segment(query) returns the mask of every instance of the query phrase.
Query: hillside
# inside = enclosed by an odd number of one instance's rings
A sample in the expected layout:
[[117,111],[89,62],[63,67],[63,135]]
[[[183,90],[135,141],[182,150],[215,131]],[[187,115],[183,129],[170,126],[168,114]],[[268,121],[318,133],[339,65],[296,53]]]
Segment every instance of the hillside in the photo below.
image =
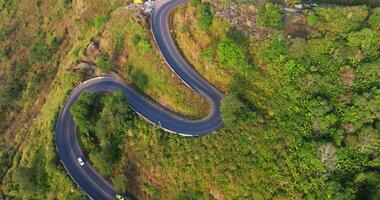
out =
[[[127,106],[128,98],[121,93],[84,93],[71,111],[79,132],[80,144],[91,164],[118,190],[136,199],[380,199],[380,9],[362,5],[346,7],[319,7],[294,13],[285,12],[283,5],[270,3],[234,3],[230,1],[191,0],[186,4],[177,8],[171,16],[172,34],[180,51],[195,70],[219,89],[226,97],[221,107],[225,127],[206,136],[190,138],[168,133],[149,123]],[[0,0],[0,194],[2,199],[87,199],[86,195],[78,189],[65,170],[57,154],[54,138],[55,124],[59,113],[71,90],[87,79],[108,74],[121,77],[125,82],[147,98],[164,106],[172,112],[186,119],[200,119],[208,115],[210,108],[207,100],[190,89],[167,67],[151,34],[148,15],[127,8],[131,1],[77,0],[25,1]]]

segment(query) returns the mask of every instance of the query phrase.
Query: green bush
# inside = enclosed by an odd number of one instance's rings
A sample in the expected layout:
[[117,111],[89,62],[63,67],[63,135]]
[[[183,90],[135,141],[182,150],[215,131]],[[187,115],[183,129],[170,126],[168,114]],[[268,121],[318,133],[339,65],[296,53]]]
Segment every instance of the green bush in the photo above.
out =
[[146,38],[144,38],[139,35],[135,35],[132,39],[132,41],[135,47],[136,47],[136,51],[140,54],[143,55],[147,53],[151,50],[151,46],[149,42]]
[[214,16],[210,7],[208,4],[201,4],[196,8],[198,8],[197,11],[198,24],[200,28],[206,31],[209,30],[210,26],[212,25]]
[[277,27],[282,25],[283,23],[283,9],[281,5],[272,3],[266,3],[264,7],[259,7],[259,13],[256,20],[256,24],[259,28],[263,28],[267,25],[270,27]]
[[190,0],[190,4],[194,7],[196,7],[202,4],[201,0]]
[[138,50],[138,51],[140,54],[144,54],[148,53],[151,49],[151,46],[148,40],[144,38],[145,39],[140,40],[140,41],[137,46]]
[[0,26],[0,42],[4,41],[7,37],[7,31],[4,27]]
[[248,61],[244,49],[240,46],[233,40],[229,38],[223,38],[219,43],[217,49],[217,54],[219,62],[222,66],[229,68],[233,68],[244,69],[248,68]]
[[270,26],[278,26],[282,24],[282,9],[281,5],[271,3],[267,3],[265,6],[265,12],[266,18]]
[[96,58],[95,62],[101,71],[105,73],[110,71],[112,67],[111,68],[111,63],[107,54],[106,53],[102,53]]
[[307,16],[307,21],[309,25],[313,26],[317,24],[318,20],[318,16],[316,15],[314,14],[316,13],[310,12],[309,12]]
[[92,23],[97,29],[101,28],[108,22],[109,18],[109,16],[100,16],[96,17],[95,19],[93,19]]

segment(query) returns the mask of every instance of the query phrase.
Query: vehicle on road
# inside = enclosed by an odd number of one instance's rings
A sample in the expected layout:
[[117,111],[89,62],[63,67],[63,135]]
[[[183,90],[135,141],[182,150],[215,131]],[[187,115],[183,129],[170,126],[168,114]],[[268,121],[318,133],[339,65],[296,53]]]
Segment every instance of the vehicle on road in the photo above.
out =
[[208,99],[210,103],[210,111],[208,116],[202,119],[196,120],[187,120],[177,116],[163,108],[159,105],[139,93],[120,79],[114,76],[106,76],[93,78],[82,83],[72,90],[64,105],[58,117],[55,130],[56,134],[56,147],[63,164],[71,177],[78,185],[91,199],[98,200],[110,200],[114,199],[123,200],[129,199],[121,194],[99,174],[91,166],[89,162],[88,167],[84,167],[86,161],[77,155],[83,155],[80,147],[79,142],[77,137],[75,123],[73,123],[70,111],[71,106],[77,101],[81,93],[85,91],[94,92],[110,92],[120,90],[127,96],[129,105],[142,117],[155,124],[165,131],[184,136],[201,136],[212,132],[222,127],[223,123],[219,109],[224,96],[221,92],[196,72],[186,61],[181,55],[175,44],[168,24],[171,12],[175,7],[188,1],[189,0],[162,0],[159,4],[155,4],[151,17],[151,31],[155,41],[161,53],[169,67],[188,87]]
[[122,195],[118,194],[116,194],[115,197],[117,200],[125,200],[125,199]]
[[82,158],[80,157],[77,158],[77,159],[80,165],[83,166],[84,166],[85,163],[84,162]]

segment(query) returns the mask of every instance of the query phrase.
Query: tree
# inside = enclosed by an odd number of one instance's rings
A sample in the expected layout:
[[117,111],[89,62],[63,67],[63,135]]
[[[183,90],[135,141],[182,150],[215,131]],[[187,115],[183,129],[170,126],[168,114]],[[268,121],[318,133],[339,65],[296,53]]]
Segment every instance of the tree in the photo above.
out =
[[120,158],[125,134],[132,126],[132,122],[135,116],[128,106],[126,96],[120,91],[116,91],[112,95],[108,95],[100,93],[94,94],[87,92],[82,93],[78,101],[74,104],[70,110],[73,116],[73,120],[79,128],[79,135],[86,153],[88,153],[90,159],[101,174],[106,176],[110,174],[115,164]]
[[240,123],[241,122],[246,119],[247,115],[247,111],[248,109],[246,105],[240,99],[237,94],[232,94],[228,96],[223,100],[220,110],[221,108],[222,117],[223,121],[228,128],[236,128]]
[[379,80],[380,74],[380,59],[378,60],[370,63],[366,63],[358,66],[355,70],[355,76],[354,89],[359,92],[363,93],[368,91],[375,87],[377,87],[380,83],[380,78]]
[[246,70],[249,67],[247,58],[244,49],[240,46],[233,40],[229,38],[223,38],[219,43],[217,49],[217,54],[219,62],[222,66],[229,68],[234,68]]
[[370,29],[366,28],[356,32],[354,32],[350,33],[347,40],[349,45],[354,47],[358,47],[363,51],[366,56],[374,58],[379,56],[380,44],[380,37],[378,33]]
[[348,179],[348,180],[352,179],[355,175],[357,173],[363,170],[363,166],[368,162],[368,158],[365,154],[361,153],[357,150],[345,148],[344,148],[337,150],[337,163],[335,172],[337,176],[341,177],[343,179]]
[[373,157],[379,156],[380,147],[378,146],[380,143],[380,139],[379,132],[375,129],[371,127],[364,127],[357,133],[348,135],[345,141],[345,145],[350,148],[358,149],[361,153],[364,153],[372,156]]

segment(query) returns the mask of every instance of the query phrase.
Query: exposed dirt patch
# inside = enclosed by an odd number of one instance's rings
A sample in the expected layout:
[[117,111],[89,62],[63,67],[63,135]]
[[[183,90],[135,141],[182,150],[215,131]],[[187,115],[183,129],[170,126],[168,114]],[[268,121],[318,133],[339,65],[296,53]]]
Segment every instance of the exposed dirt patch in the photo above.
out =
[[340,75],[340,78],[344,85],[349,87],[353,85],[355,78],[354,70],[352,68],[348,68],[348,69],[343,70]]

